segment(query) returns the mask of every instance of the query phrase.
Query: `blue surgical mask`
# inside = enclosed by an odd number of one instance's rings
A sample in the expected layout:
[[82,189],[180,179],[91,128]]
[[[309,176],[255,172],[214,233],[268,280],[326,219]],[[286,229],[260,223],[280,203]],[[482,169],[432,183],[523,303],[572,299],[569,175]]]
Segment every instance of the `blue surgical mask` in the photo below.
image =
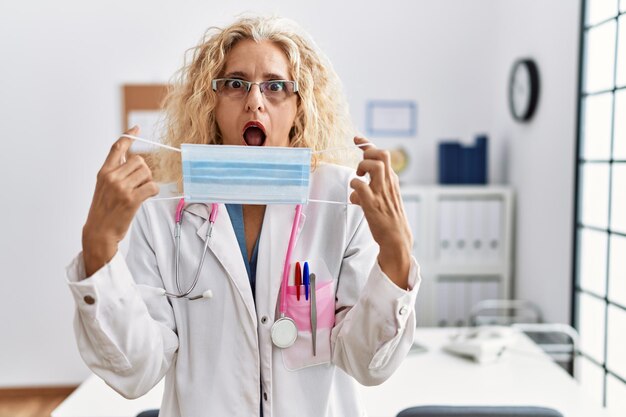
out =
[[311,148],[271,147],[259,147],[215,145],[182,144],[183,187],[185,200],[190,203],[197,202],[208,202],[247,204],[307,204],[308,200],[311,153]]

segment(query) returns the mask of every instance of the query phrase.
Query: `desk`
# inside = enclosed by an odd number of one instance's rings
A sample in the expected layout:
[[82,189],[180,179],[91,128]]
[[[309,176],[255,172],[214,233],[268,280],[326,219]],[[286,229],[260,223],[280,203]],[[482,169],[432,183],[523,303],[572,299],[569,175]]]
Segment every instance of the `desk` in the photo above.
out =
[[405,408],[418,405],[529,405],[550,407],[559,411],[566,417],[609,417],[607,410],[596,405],[593,400],[583,393],[577,381],[555,363],[533,342],[523,334],[517,334],[510,350],[505,352],[496,363],[480,364],[444,352],[440,349],[458,329],[442,328],[423,328],[416,331],[415,342],[428,347],[427,353],[410,354],[400,368],[382,385],[375,387],[362,387],[361,392],[370,417],[392,417]]
[[[423,328],[416,331],[416,342],[427,347],[428,352],[410,354],[402,365],[389,380],[377,387],[361,387],[361,395],[370,417],[395,417],[398,412],[409,407],[419,405],[530,405],[550,407],[558,410],[566,417],[609,417],[609,413],[583,394],[577,382],[557,365],[523,334],[518,334],[510,351],[504,353],[498,362],[481,365],[444,352],[440,349],[457,330],[448,328]],[[135,417],[140,411],[159,407],[163,388],[163,381],[143,397],[135,400],[125,400],[98,378],[92,375],[52,413],[51,417]]]

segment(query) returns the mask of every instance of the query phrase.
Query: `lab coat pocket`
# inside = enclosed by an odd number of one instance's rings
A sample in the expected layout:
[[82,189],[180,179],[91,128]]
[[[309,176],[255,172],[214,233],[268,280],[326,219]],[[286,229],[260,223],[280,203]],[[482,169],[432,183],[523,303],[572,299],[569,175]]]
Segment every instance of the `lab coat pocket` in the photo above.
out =
[[334,281],[322,281],[317,283],[316,294],[317,325],[316,330],[315,355],[313,351],[313,335],[311,323],[312,296],[307,300],[305,296],[303,286],[301,286],[301,293],[298,301],[296,286],[288,286],[287,290],[286,311],[286,316],[291,318],[295,321],[298,331],[298,337],[293,345],[282,350],[283,361],[286,368],[293,371],[312,366],[329,363],[331,358],[330,339],[331,331],[334,325],[335,315],[335,302]]

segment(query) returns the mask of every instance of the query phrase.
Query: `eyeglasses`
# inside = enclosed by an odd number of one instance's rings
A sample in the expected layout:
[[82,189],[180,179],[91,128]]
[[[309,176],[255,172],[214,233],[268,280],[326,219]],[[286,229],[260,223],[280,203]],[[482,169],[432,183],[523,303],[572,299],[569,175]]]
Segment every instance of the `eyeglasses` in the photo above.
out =
[[276,101],[280,101],[286,99],[298,91],[298,85],[297,81],[283,80],[272,80],[261,82],[252,82],[239,79],[231,79],[225,78],[223,79],[216,79],[212,80],[212,89],[219,94],[230,98],[239,99],[244,98],[248,93],[253,85],[258,85],[261,93],[268,99]]

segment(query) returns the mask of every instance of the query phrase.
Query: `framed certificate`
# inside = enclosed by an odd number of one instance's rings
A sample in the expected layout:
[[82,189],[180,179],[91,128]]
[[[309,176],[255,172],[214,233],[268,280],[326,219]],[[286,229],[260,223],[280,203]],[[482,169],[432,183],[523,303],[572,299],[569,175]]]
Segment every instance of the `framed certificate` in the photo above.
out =
[[413,101],[408,100],[404,101],[392,100],[372,100],[367,103],[366,114],[366,129],[368,136],[377,136],[412,137],[416,135],[417,131],[417,104]]

